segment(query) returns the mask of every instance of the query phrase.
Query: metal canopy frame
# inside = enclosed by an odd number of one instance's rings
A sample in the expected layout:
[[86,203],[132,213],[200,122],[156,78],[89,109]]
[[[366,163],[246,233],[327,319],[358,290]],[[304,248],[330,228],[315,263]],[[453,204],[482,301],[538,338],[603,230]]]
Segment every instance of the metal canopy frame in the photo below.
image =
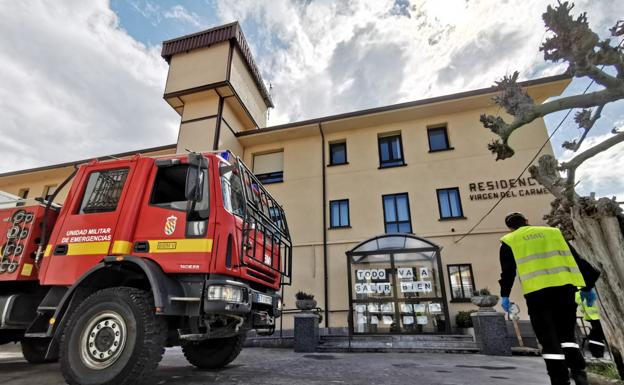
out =
[[[446,294],[443,269],[440,252],[442,248],[436,244],[428,240],[412,234],[402,233],[391,233],[377,236],[366,240],[360,243],[346,253],[347,258],[349,306],[348,316],[349,336],[349,347],[351,342],[351,338],[354,334],[354,323],[353,319],[354,311],[354,303],[373,302],[383,303],[390,302],[394,304],[395,316],[398,322],[398,302],[413,303],[421,302],[423,299],[407,298],[398,298],[396,277],[395,254],[424,253],[432,253],[432,258],[436,259],[438,271],[438,278],[441,297],[436,297],[426,298],[427,301],[433,301],[440,302],[443,307],[443,313],[445,317],[445,332],[441,334],[450,334],[450,319]],[[394,287],[392,298],[388,299],[374,299],[358,300],[353,298],[352,263],[359,263],[354,259],[358,257],[364,258],[372,255],[388,255],[392,273],[392,278],[391,282]],[[391,247],[386,247],[380,246],[380,240],[388,239],[391,238],[403,238],[403,247],[397,247],[402,242],[397,242]],[[356,333],[360,335],[366,334],[389,335],[414,334],[439,334],[437,333],[407,333],[398,331],[392,332],[386,333]],[[406,247],[411,239],[423,243],[423,247]],[[366,248],[363,250],[358,250],[369,244],[376,246],[376,248]]]

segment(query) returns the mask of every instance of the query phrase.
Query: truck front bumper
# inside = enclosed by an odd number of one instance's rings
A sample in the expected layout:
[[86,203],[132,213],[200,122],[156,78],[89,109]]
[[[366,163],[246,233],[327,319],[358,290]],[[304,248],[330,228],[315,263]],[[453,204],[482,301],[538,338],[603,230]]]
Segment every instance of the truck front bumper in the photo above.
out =
[[230,280],[219,280],[208,280],[206,283],[206,288],[204,296],[204,314],[212,314],[229,315],[246,317],[256,312],[270,312],[273,317],[281,317],[281,298],[279,293],[262,293],[241,282]]

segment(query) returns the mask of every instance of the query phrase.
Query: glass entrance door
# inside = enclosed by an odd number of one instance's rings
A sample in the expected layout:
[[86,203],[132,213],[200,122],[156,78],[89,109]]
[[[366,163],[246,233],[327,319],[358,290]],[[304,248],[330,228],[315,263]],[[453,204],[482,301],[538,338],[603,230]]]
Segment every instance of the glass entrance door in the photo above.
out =
[[[348,253],[349,276],[350,316],[349,320],[351,332],[355,334],[398,334],[445,333],[449,331],[448,314],[445,297],[439,247],[427,241],[405,234],[390,235],[374,238],[359,245]],[[366,244],[373,241],[374,245]]]

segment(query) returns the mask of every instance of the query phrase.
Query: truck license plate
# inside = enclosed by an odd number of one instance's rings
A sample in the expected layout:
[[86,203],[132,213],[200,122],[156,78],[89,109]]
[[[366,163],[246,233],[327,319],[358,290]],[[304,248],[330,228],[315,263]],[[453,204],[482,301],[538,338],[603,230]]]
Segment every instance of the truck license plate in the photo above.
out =
[[263,304],[272,305],[273,301],[272,302],[272,297],[270,296],[258,293],[256,293],[255,298],[255,302],[261,303]]

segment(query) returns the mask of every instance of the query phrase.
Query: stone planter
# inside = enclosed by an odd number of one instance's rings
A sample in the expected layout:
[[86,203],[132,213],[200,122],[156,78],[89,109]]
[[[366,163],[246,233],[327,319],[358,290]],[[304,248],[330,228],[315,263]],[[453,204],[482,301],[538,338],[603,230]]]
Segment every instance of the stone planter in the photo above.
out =
[[499,297],[495,295],[485,295],[481,296],[475,296],[471,298],[471,302],[479,307],[479,312],[493,312],[495,311],[493,307],[498,303]]
[[317,306],[317,301],[313,299],[309,299],[307,300],[296,300],[296,308],[304,311],[314,310]]
[[459,329],[463,335],[468,335],[474,338],[475,336],[474,328],[472,327],[468,328],[459,328]]

